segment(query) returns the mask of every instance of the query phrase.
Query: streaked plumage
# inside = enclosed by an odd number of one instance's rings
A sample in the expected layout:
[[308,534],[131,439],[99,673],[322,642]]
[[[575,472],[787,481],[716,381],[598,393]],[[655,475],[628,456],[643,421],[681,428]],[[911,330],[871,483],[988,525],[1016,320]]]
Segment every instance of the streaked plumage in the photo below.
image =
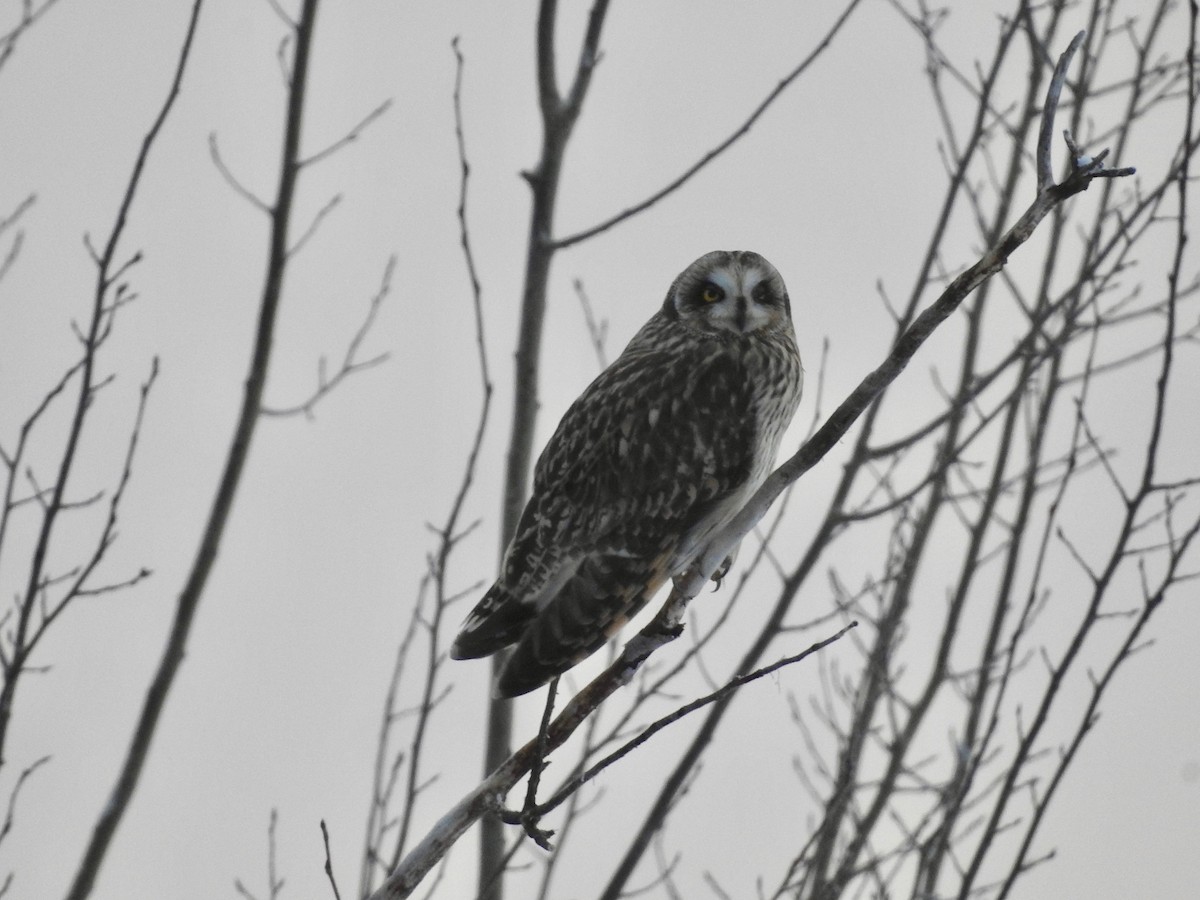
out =
[[569,408],[536,464],[532,493],[502,564],[500,577],[467,618],[450,652],[455,659],[488,656],[511,644],[517,644],[496,685],[498,696],[515,696],[537,688],[597,650],[671,578],[681,573],[762,482],[774,464],[780,440],[800,400],[802,372],[785,285],[772,264],[750,251],[715,251],[699,258],[674,280],[661,309],[642,327],[622,353]]

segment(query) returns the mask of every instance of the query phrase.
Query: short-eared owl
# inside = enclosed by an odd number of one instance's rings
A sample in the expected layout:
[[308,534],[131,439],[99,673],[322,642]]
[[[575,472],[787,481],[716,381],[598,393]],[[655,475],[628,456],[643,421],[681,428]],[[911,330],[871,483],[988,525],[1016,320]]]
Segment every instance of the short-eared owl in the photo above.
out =
[[802,371],[785,284],[776,269],[760,255],[747,251],[715,251],[698,258],[675,279],[660,310],[641,328],[622,353],[569,408],[536,464],[533,490],[502,564],[500,577],[469,615],[450,652],[455,659],[483,657],[516,643],[495,688],[498,696],[515,696],[533,690],[595,652],[671,578],[683,571],[760,485],[773,466],[781,438],[800,401]]

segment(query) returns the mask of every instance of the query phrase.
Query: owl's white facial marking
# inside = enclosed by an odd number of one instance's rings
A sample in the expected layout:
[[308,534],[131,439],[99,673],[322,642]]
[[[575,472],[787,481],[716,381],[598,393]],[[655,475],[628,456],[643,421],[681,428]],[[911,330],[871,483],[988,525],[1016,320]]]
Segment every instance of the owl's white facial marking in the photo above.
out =
[[703,256],[677,279],[671,299],[671,311],[679,320],[700,330],[747,335],[761,330],[784,326],[790,320],[786,291],[781,278],[771,265],[756,254],[719,252]]

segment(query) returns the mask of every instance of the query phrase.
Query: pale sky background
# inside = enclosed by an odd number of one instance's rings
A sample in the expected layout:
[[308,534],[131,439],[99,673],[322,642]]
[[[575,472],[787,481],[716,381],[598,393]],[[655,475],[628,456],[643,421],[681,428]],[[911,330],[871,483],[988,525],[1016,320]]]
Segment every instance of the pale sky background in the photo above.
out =
[[[511,361],[529,202],[519,171],[536,162],[540,135],[533,80],[534,3],[358,3],[325,3],[318,20],[304,137],[307,153],[328,145],[389,96],[394,107],[357,142],[303,176],[295,225],[300,230],[334,192],[345,198],[289,269],[266,402],[288,406],[312,390],[319,355],[339,358],[394,252],[393,287],[363,354],[391,353],[387,364],[354,378],[318,407],[316,418],[261,421],[230,525],[144,775],[92,895],[97,898],[233,898],[235,876],[264,897],[267,817],[278,808],[278,862],[286,898],[327,898],[318,820],[328,821],[343,897],[355,892],[381,704],[395,649],[432,541],[424,523],[443,519],[461,474],[479,403],[470,296],[458,244],[451,37],[460,34],[467,61],[463,104],[473,176],[470,214],[497,397],[467,518],[482,520],[451,575],[455,589],[491,579],[496,562],[500,487],[511,406]],[[13,832],[0,849],[0,872],[15,870],[12,898],[62,896],[122,758],[216,485],[240,399],[266,254],[266,219],[224,184],[207,155],[210,131],[243,184],[273,198],[284,96],[275,55],[283,29],[266,1],[207,0],[179,103],[154,150],[123,248],[146,255],[131,277],[139,299],[123,311],[101,364],[116,380],[98,396],[73,494],[106,488],[118,473],[141,382],[157,354],[161,365],[107,573],[116,581],[146,565],[155,575],[133,591],[76,604],[45,640],[21,689],[0,787],[2,803],[23,766],[53,754],[21,794]],[[892,333],[874,284],[907,292],[945,184],[918,39],[886,2],[867,0],[836,45],[739,145],[674,198],[608,234],[559,256],[552,271],[538,446],[597,368],[570,282],[582,277],[616,352],[658,305],[672,277],[702,251],[755,248],[778,266],[790,288],[801,349],[813,374],[824,337],[833,343],[826,398],[841,398],[878,359]],[[166,91],[191,4],[158,0],[62,0],[22,42],[0,78],[0,214],[34,191],[21,258],[0,287],[0,440],[5,444],[76,352],[70,324],[86,316],[94,273],[81,236],[106,236],[138,146]],[[569,150],[557,217],[561,234],[584,228],[660,186],[729,133],[826,30],[838,3],[614,3],[591,95]],[[1021,882],[1020,897],[1186,897],[1200,880],[1200,660],[1194,648],[1200,623],[1195,584],[1174,594],[1148,631],[1155,643],[1123,670],[1037,844],[1058,857]],[[791,773],[799,742],[785,698],[817,681],[817,666],[794,668],[738,703],[725,740],[713,749],[671,841],[707,861],[735,897],[751,896],[760,871],[773,884],[780,858],[768,811],[793,806],[796,829],[816,812]],[[418,832],[477,781],[486,666],[456,663],[457,687],[442,713],[433,754],[441,774],[421,804]],[[681,728],[605,779],[606,800],[592,825],[597,870],[566,869],[556,896],[589,897],[613,866],[603,835],[636,827],[655,775],[690,733]],[[960,4],[942,36],[962,66],[991,53],[996,18],[983,4]],[[1108,380],[1110,430],[1146,409],[1145,379]],[[474,834],[455,849],[438,897],[474,896]],[[572,65],[587,6],[567,3],[559,25],[561,71]],[[1160,172],[1179,127],[1164,141],[1147,134],[1121,163]],[[27,528],[0,559],[0,591],[14,596],[28,550]],[[792,505],[820,508],[838,466],[830,459],[804,482]],[[1174,460],[1187,460],[1200,436],[1194,423],[1167,434]],[[914,364],[902,383],[927,388],[933,356]],[[811,391],[784,448],[790,454],[813,412]],[[822,578],[805,601],[816,616],[830,604]],[[538,700],[521,704],[519,735],[529,735]],[[1075,688],[1060,701],[1072,720],[1087,698]],[[66,531],[82,542],[97,522],[81,515]],[[50,432],[35,457],[49,481]],[[706,896],[694,865],[685,896]],[[1191,379],[1198,383],[1195,348],[1181,354]],[[963,235],[961,262],[973,260],[973,234]],[[69,566],[68,539],[53,563]]]

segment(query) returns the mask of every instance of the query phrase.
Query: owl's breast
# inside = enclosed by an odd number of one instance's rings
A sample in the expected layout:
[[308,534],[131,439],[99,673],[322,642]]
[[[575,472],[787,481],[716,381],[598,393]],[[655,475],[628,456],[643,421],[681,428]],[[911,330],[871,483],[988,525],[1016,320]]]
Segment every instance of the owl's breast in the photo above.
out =
[[753,482],[750,494],[758,488],[774,466],[782,438],[797,410],[802,392],[803,372],[799,355],[791,335],[780,335],[778,340],[766,341],[746,355],[748,382],[752,387],[751,402],[754,409],[757,431],[757,447],[749,481]]
[[691,527],[679,544],[672,568],[672,575],[678,574],[700,554],[714,535],[733,519],[762,484],[774,467],[782,439],[798,407],[802,388],[802,369],[794,341],[790,335],[780,335],[777,341],[756,341],[740,357],[742,396],[750,415],[741,421],[746,433],[726,438],[732,443],[741,443],[747,451],[744,475],[736,483],[726,484],[726,490]]

